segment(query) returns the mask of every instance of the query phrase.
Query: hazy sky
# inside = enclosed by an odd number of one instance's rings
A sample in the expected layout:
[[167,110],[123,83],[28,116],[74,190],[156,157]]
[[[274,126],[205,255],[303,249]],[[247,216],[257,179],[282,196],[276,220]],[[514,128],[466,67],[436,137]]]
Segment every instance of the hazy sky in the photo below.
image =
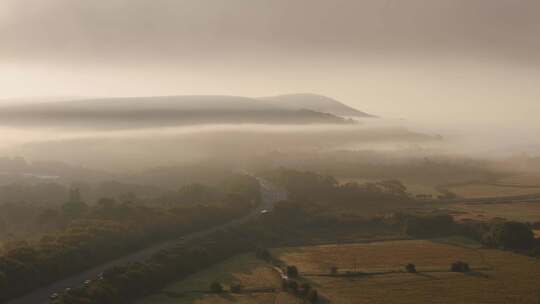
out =
[[533,0],[145,0],[0,0],[0,96],[5,104],[17,97],[48,96],[114,96],[200,94],[259,96],[297,92],[313,92],[332,96],[362,110],[385,116],[422,121],[438,121],[509,125],[517,123],[539,126],[537,116],[540,111],[540,1]]

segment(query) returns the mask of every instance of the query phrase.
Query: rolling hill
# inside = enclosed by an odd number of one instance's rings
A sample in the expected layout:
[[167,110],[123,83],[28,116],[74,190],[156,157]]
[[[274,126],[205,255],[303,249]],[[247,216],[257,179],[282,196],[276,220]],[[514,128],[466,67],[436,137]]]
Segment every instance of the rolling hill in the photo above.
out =
[[152,97],[108,98],[29,104],[14,106],[6,106],[0,109],[0,125],[9,126],[60,126],[114,128],[131,128],[186,125],[207,124],[239,123],[286,124],[341,124],[353,122],[340,116],[370,117],[370,115],[358,111],[330,98],[317,95],[297,94],[258,99],[230,96],[176,96]]

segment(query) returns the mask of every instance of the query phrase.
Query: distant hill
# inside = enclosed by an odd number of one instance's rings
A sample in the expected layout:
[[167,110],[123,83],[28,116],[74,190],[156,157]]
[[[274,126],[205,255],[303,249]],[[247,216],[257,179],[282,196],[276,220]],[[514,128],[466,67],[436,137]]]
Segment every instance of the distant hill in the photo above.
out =
[[370,116],[331,99],[316,95],[289,95],[270,98],[256,99],[231,96],[177,96],[153,97],[109,98],[29,104],[14,106],[7,106],[0,108],[0,125],[27,125],[40,126],[44,125],[110,128],[130,128],[202,124],[237,123],[296,124],[310,124],[321,123],[338,124],[351,123],[351,121],[340,117],[338,112],[348,116]]
[[325,96],[314,94],[290,94],[288,95],[283,95],[259,98],[259,100],[272,103],[280,107],[291,109],[305,109],[342,116],[351,117],[374,117],[374,116],[358,110],[344,104],[334,99]]

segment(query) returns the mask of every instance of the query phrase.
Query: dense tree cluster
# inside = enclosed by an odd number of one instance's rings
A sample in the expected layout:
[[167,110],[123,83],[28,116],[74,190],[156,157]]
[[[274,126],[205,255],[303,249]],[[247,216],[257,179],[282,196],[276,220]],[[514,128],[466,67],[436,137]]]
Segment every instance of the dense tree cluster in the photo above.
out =
[[534,245],[534,234],[530,226],[526,224],[517,222],[497,222],[492,224],[489,231],[483,235],[483,242],[494,247],[499,247],[503,249],[531,249]]
[[[240,181],[232,194],[236,200],[226,201],[224,196],[223,201],[210,204],[181,205],[173,208],[166,208],[151,207],[126,201],[118,202],[114,199],[104,198],[91,207],[82,201],[77,190],[72,190],[70,198],[59,211],[50,211],[41,215],[43,221],[61,219],[66,220],[66,228],[43,236],[37,241],[20,243],[7,249],[0,257],[0,302],[24,293],[43,285],[138,249],[160,240],[168,239],[206,228],[222,224],[249,212],[254,202],[253,198],[260,189],[250,180],[249,185],[242,188]],[[205,256],[206,252],[199,252],[199,259]],[[222,249],[212,247],[213,253]],[[134,275],[139,271],[134,265]],[[248,191],[248,195],[241,192]]]
[[394,225],[399,225],[405,234],[416,237],[438,237],[452,235],[461,235],[479,241],[485,246],[497,248],[505,250],[515,250],[537,256],[537,252],[540,252],[540,239],[535,239],[531,224],[510,221],[498,220],[487,222],[467,221],[469,222],[455,222],[450,215],[443,214],[418,215],[412,214],[397,213],[386,220]]
[[[128,303],[136,298],[156,291],[172,280],[181,278],[241,252],[254,249],[250,242],[243,238],[241,234],[236,231],[219,231],[212,234],[173,248],[163,250],[143,262],[133,263],[120,267],[114,267],[104,272],[102,279],[96,280],[86,286],[77,287],[63,293],[54,303],[63,304],[98,303],[103,304],[115,304]],[[223,288],[219,282],[213,282],[210,287],[213,292],[222,292]]]
[[[128,206],[121,204],[100,206],[93,210],[96,214],[107,214],[106,218],[122,218],[122,220],[104,219],[90,217],[72,222],[66,230],[58,233],[43,236],[39,242],[13,248],[0,257],[0,278],[6,278],[4,284],[0,284],[0,295],[4,300],[37,287],[126,253],[161,239],[171,238],[186,233],[228,221],[249,209],[244,205],[221,207],[216,206],[208,207],[200,206],[167,211],[140,206]],[[106,212],[103,208],[112,209]]]

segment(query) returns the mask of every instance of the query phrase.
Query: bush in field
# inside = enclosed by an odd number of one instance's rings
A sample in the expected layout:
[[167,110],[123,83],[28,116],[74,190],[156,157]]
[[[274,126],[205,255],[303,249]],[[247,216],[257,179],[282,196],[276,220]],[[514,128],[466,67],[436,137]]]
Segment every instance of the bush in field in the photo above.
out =
[[297,267],[293,265],[294,266],[287,266],[286,271],[287,275],[292,278],[297,278],[299,273]]
[[222,293],[224,291],[223,287],[219,282],[215,281],[211,283],[210,288],[211,292],[218,293]]
[[468,263],[466,263],[461,261],[457,261],[453,263],[452,263],[450,268],[452,272],[459,272],[463,273],[471,271],[470,270]]
[[408,264],[407,264],[405,268],[408,273],[414,273],[418,272],[416,270],[415,264],[410,263]]

